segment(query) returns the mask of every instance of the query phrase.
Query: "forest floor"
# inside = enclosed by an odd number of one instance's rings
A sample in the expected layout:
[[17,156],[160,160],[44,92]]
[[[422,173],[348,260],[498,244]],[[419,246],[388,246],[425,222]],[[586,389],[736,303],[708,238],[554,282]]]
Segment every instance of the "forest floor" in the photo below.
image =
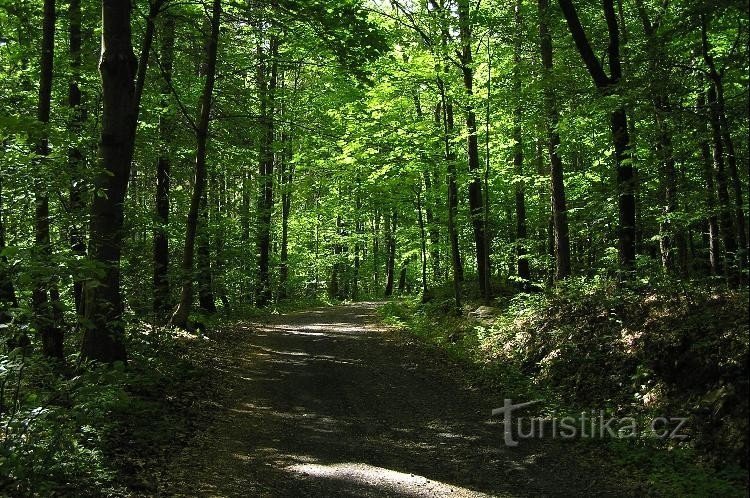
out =
[[226,338],[215,361],[225,399],[215,400],[221,405],[208,429],[193,435],[187,446],[173,458],[160,481],[159,496],[358,497],[605,496],[634,496],[648,493],[593,446],[552,439],[522,440],[517,448],[504,446],[503,427],[498,417],[490,417],[491,409],[503,406],[504,393],[473,387],[458,365],[406,334],[380,324],[375,303],[359,303],[263,317],[256,323],[246,323],[221,332]]

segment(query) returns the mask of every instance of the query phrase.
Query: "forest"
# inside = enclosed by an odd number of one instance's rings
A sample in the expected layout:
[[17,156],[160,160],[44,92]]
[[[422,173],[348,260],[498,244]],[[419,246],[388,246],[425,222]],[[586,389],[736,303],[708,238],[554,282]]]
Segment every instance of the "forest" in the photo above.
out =
[[[750,5],[731,0],[0,0],[0,496],[746,496],[748,485],[748,336],[750,121]],[[627,437],[528,438],[517,448],[505,448],[511,420],[489,414],[510,401],[538,403],[522,413],[549,420],[601,412],[647,425],[680,419],[684,437]]]

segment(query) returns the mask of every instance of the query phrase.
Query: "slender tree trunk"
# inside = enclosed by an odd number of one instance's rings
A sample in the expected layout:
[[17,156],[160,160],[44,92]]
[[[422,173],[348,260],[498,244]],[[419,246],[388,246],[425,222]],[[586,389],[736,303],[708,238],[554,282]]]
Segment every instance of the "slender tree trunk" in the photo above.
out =
[[[704,173],[706,185],[706,205],[708,213],[707,223],[709,239],[708,240],[708,251],[709,267],[711,275],[718,275],[721,271],[720,238],[718,220],[716,213],[716,192],[712,159],[709,142],[705,139],[701,139],[701,158],[704,165]],[[705,106],[705,95],[702,91],[699,95],[698,109],[703,109]]]
[[220,23],[221,5],[221,0],[213,0],[211,23],[211,31],[206,58],[206,77],[200,103],[200,111],[196,129],[197,144],[194,189],[191,198],[186,227],[186,235],[182,266],[182,287],[179,304],[171,319],[172,324],[177,327],[186,328],[193,300],[193,267],[196,237],[198,226],[200,206],[206,185],[207,171],[206,163],[209,122],[214,87]]
[[441,272],[440,249],[440,232],[437,220],[432,206],[436,197],[434,192],[438,190],[436,183],[438,181],[433,182],[429,171],[425,170],[423,175],[425,186],[425,213],[430,242],[429,247],[429,257],[431,262],[433,278],[435,282],[439,281]]
[[123,205],[126,194],[132,155],[132,129],[136,116],[134,76],[138,64],[133,52],[131,38],[131,2],[127,0],[105,0],[102,4],[102,51],[99,68],[102,80],[102,115],[100,153],[103,169],[95,180],[95,187],[100,193],[93,196],[89,234],[89,259],[103,270],[85,283],[84,294],[86,327],[82,344],[82,357],[89,359],[108,362],[127,359],[123,340],[124,329],[122,320],[123,304],[120,289],[120,267],[123,220]]
[[269,270],[271,229],[271,220],[273,204],[274,154],[273,150],[274,134],[274,96],[277,79],[277,67],[278,39],[274,34],[270,38],[270,77],[266,76],[266,63],[262,45],[258,45],[257,85],[260,93],[261,111],[261,147],[259,157],[259,174],[260,192],[258,202],[258,225],[257,248],[259,256],[258,263],[258,279],[256,291],[256,306],[265,307],[271,300],[270,274]]
[[[81,28],[81,21],[82,17],[80,0],[69,0],[68,20],[69,24],[69,45],[70,67],[71,74],[68,89],[68,102],[72,115],[69,126],[74,137],[80,135],[85,119],[85,112],[82,106],[82,97],[80,85],[82,59],[81,54],[82,39]],[[71,180],[69,196],[69,208],[71,216],[71,226],[69,234],[72,253],[82,259],[85,255],[85,236],[84,229],[79,220],[83,218],[83,210],[84,206],[81,182],[83,175],[83,152],[78,144],[74,143],[68,150],[68,167]],[[83,281],[74,275],[73,286],[73,299],[76,315],[83,316]]]
[[460,249],[456,224],[458,197],[456,174],[456,157],[451,147],[454,125],[452,104],[448,102],[444,84],[442,78],[437,79],[440,95],[440,103],[437,114],[441,117],[447,169],[448,185],[448,234],[451,250],[451,259],[453,274],[453,285],[456,313],[460,315],[462,306],[461,285],[463,278],[463,268],[460,253]]
[[561,280],[567,278],[570,274],[570,246],[566,196],[562,161],[558,153],[560,138],[558,131],[559,114],[552,81],[553,58],[552,41],[549,28],[549,0],[538,0],[540,44],[541,48],[543,90],[546,118],[547,144],[550,161],[551,196],[555,264],[556,262],[555,280]]
[[732,269],[737,251],[737,242],[735,236],[731,205],[728,190],[724,158],[724,152],[718,110],[716,91],[714,85],[709,85],[708,93],[709,115],[713,144],[713,158],[718,194],[719,216],[719,224],[726,254],[725,270],[729,273]]
[[417,195],[418,225],[419,225],[420,235],[421,261],[422,295],[422,299],[425,300],[428,294],[427,279],[427,257],[426,234],[422,201],[422,194],[421,183]]
[[385,296],[388,297],[392,296],[394,287],[395,271],[396,241],[397,213],[394,209],[390,217],[386,215],[386,235],[387,253],[386,276],[386,281]]
[[[485,287],[486,282],[485,273],[490,270],[487,260],[485,237],[484,207],[482,199],[482,181],[479,173],[480,167],[476,118],[476,114],[473,104],[469,103],[466,107],[466,124],[468,136],[467,142],[469,170],[472,177],[469,187],[469,201],[477,259],[477,269],[480,292],[486,298],[489,292]],[[459,32],[462,47],[461,54],[461,62],[464,86],[470,102],[473,95],[474,69],[473,70],[471,11],[470,0],[458,0]]]
[[[433,200],[432,192],[433,188],[431,175],[429,169],[425,168],[423,172],[423,177],[425,188],[424,203],[426,214],[426,222],[430,240],[430,250],[429,255],[432,265],[433,278],[437,283],[440,273],[440,251],[439,247],[440,241],[439,229],[436,223],[434,212],[432,208]],[[417,115],[421,120],[423,117],[423,112],[419,96],[419,94],[415,94],[414,100]],[[440,122],[440,117],[436,116],[438,125]]]
[[289,232],[289,220],[291,212],[292,190],[292,184],[294,177],[294,166],[291,161],[292,157],[292,145],[290,133],[285,130],[282,134],[281,140],[282,144],[281,174],[282,180],[282,233],[280,263],[280,298],[286,298],[288,294],[289,258],[288,246]]
[[521,0],[517,0],[514,9],[515,27],[514,48],[513,91],[516,102],[513,115],[513,137],[514,141],[513,154],[514,171],[516,176],[515,187],[517,271],[519,278],[525,281],[530,280],[530,267],[526,254],[527,250],[526,246],[527,228],[525,198],[525,187],[523,166],[524,162],[522,124],[523,113],[521,105],[523,101],[521,83],[521,64],[522,34]]
[[[45,356],[63,359],[63,335],[60,323],[56,323],[55,308],[59,309],[59,304],[55,298],[56,285],[50,261],[52,255],[50,233],[49,200],[46,185],[41,183],[37,185],[35,204],[35,247],[37,256],[40,260],[40,267],[36,274],[36,279],[32,296],[32,302],[35,316],[34,325],[42,340],[42,349]],[[44,0],[42,47],[40,64],[41,68],[37,118],[40,124],[41,134],[36,147],[36,153],[39,159],[40,177],[39,181],[43,182],[48,157],[50,152],[48,127],[50,116],[53,70],[54,39],[55,31],[55,0]]]
[[169,95],[171,91],[171,83],[174,57],[175,31],[175,24],[174,17],[168,14],[163,19],[160,36],[160,52],[163,83],[161,89],[161,101],[163,110],[159,117],[159,155],[156,166],[156,217],[153,243],[154,271],[153,285],[154,289],[153,308],[157,317],[166,317],[171,307],[170,302],[170,283],[168,275],[169,263],[169,241],[168,230],[170,206],[171,162],[172,156],[171,152],[174,135],[175,118],[173,112],[169,108]]
[[381,215],[378,209],[375,209],[373,224],[373,238],[372,242],[373,250],[373,284],[376,289],[380,289],[380,260],[379,256],[380,250],[380,221]]

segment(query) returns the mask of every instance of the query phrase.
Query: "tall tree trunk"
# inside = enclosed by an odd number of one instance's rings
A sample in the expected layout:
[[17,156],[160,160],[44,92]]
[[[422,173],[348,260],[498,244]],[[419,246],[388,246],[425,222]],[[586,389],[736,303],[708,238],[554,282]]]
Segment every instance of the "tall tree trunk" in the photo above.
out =
[[437,181],[437,177],[433,183],[432,176],[428,170],[423,172],[425,187],[425,212],[427,228],[429,233],[429,257],[431,262],[433,278],[435,282],[439,281],[441,272],[440,249],[440,233],[438,221],[432,206],[437,197],[434,193],[438,190]]
[[[82,130],[85,119],[85,112],[82,106],[82,97],[80,85],[82,58],[81,53],[82,42],[81,25],[82,16],[80,0],[69,0],[68,20],[69,24],[69,50],[71,75],[68,87],[68,105],[71,111],[71,116],[69,127],[73,137],[79,136]],[[74,143],[68,150],[68,165],[70,177],[69,208],[71,216],[71,226],[69,234],[72,253],[80,258],[85,257],[85,237],[84,228],[79,220],[83,218],[83,210],[84,206],[81,180],[83,176],[84,158],[82,150],[78,144]],[[74,275],[73,284],[73,299],[76,315],[83,316],[83,281],[78,277]]]
[[270,62],[270,75],[266,76],[266,63],[262,46],[259,42],[258,49],[257,83],[261,108],[260,118],[261,142],[259,157],[259,178],[260,190],[258,202],[258,224],[257,247],[259,256],[258,263],[258,279],[256,291],[256,306],[265,307],[271,301],[271,291],[269,265],[270,256],[271,222],[273,207],[274,155],[273,147],[274,137],[274,97],[277,80],[277,72],[278,38],[273,34],[270,38],[269,56]]
[[284,130],[281,137],[282,145],[282,153],[280,165],[281,170],[282,190],[281,202],[282,206],[282,223],[281,246],[279,278],[280,282],[280,298],[286,298],[288,295],[289,259],[288,243],[289,235],[289,220],[291,212],[292,190],[292,184],[294,177],[294,166],[292,162],[292,146],[291,137],[289,131]]
[[380,212],[376,207],[374,214],[372,240],[373,252],[373,280],[374,288],[379,289],[380,287],[380,220],[381,216]]
[[211,262],[208,196],[207,192],[204,188],[203,196],[200,203],[200,210],[197,236],[197,274],[196,279],[198,287],[199,306],[201,310],[206,313],[212,314],[216,312],[215,298],[213,292],[213,280]]
[[540,43],[542,64],[543,94],[546,117],[547,144],[550,161],[551,196],[554,248],[555,263],[556,265],[555,280],[561,280],[567,278],[570,274],[570,247],[566,195],[564,181],[563,164],[558,152],[560,144],[560,137],[558,132],[559,114],[552,81],[553,57],[552,41],[549,28],[549,0],[538,0]]
[[425,300],[428,294],[427,279],[427,257],[426,234],[422,201],[422,195],[421,182],[420,187],[417,193],[418,224],[420,232],[420,248],[421,250],[420,255],[422,287],[422,299]]
[[[707,221],[708,231],[709,269],[712,275],[718,275],[721,271],[720,238],[719,234],[718,219],[716,213],[716,192],[712,159],[709,142],[705,138],[701,138],[701,158],[704,165],[704,173],[707,191],[705,196],[708,215]],[[706,105],[705,98],[705,91],[700,91],[697,104],[699,111],[703,111]]]
[[168,275],[169,263],[169,245],[168,226],[169,222],[172,145],[174,138],[174,132],[175,120],[173,112],[169,109],[169,95],[171,91],[171,84],[174,56],[175,34],[175,24],[174,17],[168,14],[163,19],[160,36],[160,54],[163,83],[161,89],[161,103],[163,110],[159,117],[159,154],[156,167],[156,216],[153,243],[154,271],[153,282],[154,289],[153,302],[154,313],[159,317],[166,317],[170,308],[170,284]]
[[516,102],[513,115],[513,137],[514,141],[513,154],[514,171],[516,176],[515,183],[516,235],[517,269],[519,278],[525,281],[530,280],[530,268],[526,253],[527,224],[526,217],[524,173],[523,169],[524,157],[523,153],[522,110],[521,65],[522,34],[521,0],[516,0],[514,11],[515,26],[514,47],[513,92]]
[[[672,218],[677,208],[677,177],[672,142],[672,134],[667,120],[671,112],[671,106],[665,83],[669,76],[664,70],[664,49],[658,35],[658,30],[666,3],[662,4],[662,9],[655,24],[652,22],[642,0],[636,0],[636,6],[646,37],[646,50],[651,61],[649,71],[652,77],[649,90],[652,95],[657,130],[655,148],[659,160],[662,166],[661,191],[664,200],[663,219],[660,223],[660,249],[663,268],[672,269],[677,265],[682,275],[687,273],[686,263],[687,259],[684,232],[680,226],[676,227]],[[675,246],[678,252],[678,258],[675,262],[674,253]],[[619,2],[620,10],[620,19],[622,20],[621,2]]]
[[86,327],[82,344],[82,357],[89,359],[108,362],[127,359],[123,340],[124,327],[122,319],[123,305],[120,289],[120,267],[123,220],[123,205],[126,194],[131,162],[133,141],[131,131],[136,118],[134,78],[137,66],[137,61],[133,52],[131,38],[131,2],[127,0],[105,0],[102,4],[102,51],[99,68],[102,81],[102,113],[100,154],[103,168],[95,180],[95,187],[99,193],[93,196],[91,211],[89,235],[89,259],[103,270],[85,283],[84,294]]
[[208,134],[216,68],[221,8],[221,0],[213,0],[211,23],[211,31],[206,58],[206,77],[200,101],[200,111],[196,129],[197,144],[194,188],[191,199],[186,226],[186,235],[182,265],[182,286],[179,304],[171,319],[172,325],[182,328],[186,327],[193,300],[193,267],[196,237],[198,226],[200,206],[205,190],[207,175],[206,159]]
[[469,101],[466,107],[466,124],[468,136],[467,142],[469,171],[472,177],[469,187],[469,202],[476,249],[477,269],[480,292],[484,297],[488,297],[488,291],[485,287],[486,282],[485,273],[489,271],[488,257],[486,253],[484,211],[484,205],[482,199],[482,181],[480,175],[480,166],[476,118],[476,113],[472,103],[474,75],[472,48],[473,39],[471,17],[471,8],[469,0],[458,0],[459,32],[462,47],[461,52],[461,67],[464,85]]
[[[424,202],[426,217],[427,230],[429,231],[430,245],[429,256],[432,263],[432,267],[433,277],[436,282],[439,280],[440,272],[440,251],[439,247],[440,241],[439,229],[437,225],[434,212],[432,206],[434,201],[433,190],[433,183],[429,168],[425,168],[423,172],[423,177],[425,188]],[[418,92],[414,98],[417,116],[421,119],[423,118],[423,112]],[[436,119],[438,126],[440,123],[440,117],[436,115]]]
[[714,85],[709,85],[708,93],[709,115],[709,120],[712,133],[713,149],[713,160],[718,194],[719,214],[719,224],[726,254],[724,267],[727,273],[732,272],[737,251],[737,242],[735,236],[728,190],[724,158],[724,151],[720,124],[716,91]]
[[[617,172],[619,223],[618,221],[619,256],[621,268],[627,272],[634,269],[636,250],[636,208],[635,193],[637,184],[631,160],[630,143],[627,114],[623,107],[617,107],[610,114],[611,129],[615,152],[615,160]],[[577,48],[597,88],[605,94],[612,94],[617,92],[621,77],[619,29],[614,9],[613,0],[603,0],[603,8],[609,35],[608,56],[610,75],[606,74],[600,62],[595,55],[589,43],[586,33],[581,24],[576,9],[571,0],[558,0]]]
[[463,280],[463,268],[460,253],[460,249],[456,224],[458,196],[456,173],[456,157],[451,146],[454,125],[452,104],[448,101],[443,80],[439,76],[437,80],[440,96],[440,101],[437,114],[442,122],[445,157],[447,166],[448,202],[448,234],[451,250],[451,259],[453,274],[453,285],[456,313],[461,314],[461,284]]
[[394,287],[395,271],[396,242],[397,213],[394,209],[390,216],[386,216],[386,242],[387,248],[386,281],[385,296],[388,297],[392,296]]
[[[40,267],[37,272],[32,297],[35,318],[34,325],[42,340],[42,351],[47,357],[63,358],[63,335],[60,323],[56,323],[55,308],[59,309],[59,304],[55,299],[56,284],[50,261],[52,255],[50,233],[49,200],[46,184],[41,183],[36,187],[35,212],[35,248]],[[50,152],[49,141],[49,127],[52,86],[55,25],[55,0],[44,0],[42,47],[40,64],[41,70],[37,115],[41,130],[41,135],[37,143],[36,152],[39,159],[40,182],[46,174],[47,160]]]

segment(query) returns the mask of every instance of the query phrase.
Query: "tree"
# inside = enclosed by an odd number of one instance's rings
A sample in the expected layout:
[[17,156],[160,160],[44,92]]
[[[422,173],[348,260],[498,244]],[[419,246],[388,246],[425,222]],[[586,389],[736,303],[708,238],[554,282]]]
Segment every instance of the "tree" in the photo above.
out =
[[199,214],[206,186],[207,176],[207,149],[212,101],[215,82],[221,11],[221,0],[213,0],[210,34],[206,51],[205,70],[205,79],[199,106],[199,115],[195,127],[197,146],[195,160],[195,174],[194,185],[187,218],[185,242],[181,269],[182,273],[182,285],[179,303],[171,318],[171,324],[179,328],[186,328],[193,301],[193,266],[195,251],[196,235],[198,230]]
[[554,241],[554,253],[556,266],[555,279],[560,280],[570,276],[570,247],[566,197],[562,161],[559,154],[560,138],[558,130],[559,116],[552,79],[553,59],[553,53],[552,40],[549,28],[549,0],[538,0],[539,31],[542,66],[542,78],[544,105],[546,117],[547,145],[550,162],[551,195]]
[[[635,245],[636,209],[635,196],[636,180],[634,174],[630,152],[630,140],[627,114],[624,107],[617,105],[610,115],[611,131],[614,144],[617,175],[619,224],[618,229],[620,265],[625,271],[633,270],[636,254]],[[606,74],[599,59],[594,54],[585,31],[581,23],[576,9],[571,0],[558,0],[577,48],[595,85],[603,94],[608,95],[615,93],[622,78],[622,71],[620,57],[620,35],[613,0],[603,0],[603,8],[609,39],[607,53],[610,75]]]
[[123,205],[127,191],[133,143],[132,129],[137,113],[135,106],[135,75],[138,63],[133,52],[131,37],[131,6],[129,0],[105,0],[102,4],[102,49],[99,67],[102,83],[102,117],[100,151],[101,169],[96,176],[90,218],[88,258],[98,266],[98,272],[85,283],[85,330],[82,346],[82,356],[107,363],[127,359],[123,342],[124,326],[122,320],[123,304],[120,286],[120,263],[122,248],[124,212]]

